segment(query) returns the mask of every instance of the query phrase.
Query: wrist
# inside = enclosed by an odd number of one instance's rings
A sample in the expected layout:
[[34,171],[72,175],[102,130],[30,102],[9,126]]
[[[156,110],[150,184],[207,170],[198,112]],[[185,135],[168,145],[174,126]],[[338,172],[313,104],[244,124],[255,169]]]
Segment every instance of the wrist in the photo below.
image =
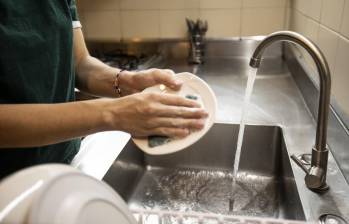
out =
[[121,84],[120,80],[120,76],[123,70],[121,70],[117,72],[114,78],[113,85],[113,87],[117,95],[117,97],[121,97],[122,95],[121,87],[120,82]]
[[95,100],[85,101],[91,104],[93,108],[90,109],[95,112],[94,118],[95,117],[96,119],[97,126],[99,130],[100,131],[105,131],[114,130],[115,118],[114,111],[110,108],[114,108],[110,104],[115,104],[115,100],[103,98],[104,99],[99,99]]
[[128,93],[130,88],[133,84],[133,78],[134,72],[131,72],[126,70],[114,69],[113,76],[112,84],[114,93],[114,96],[120,97],[130,94]]
[[124,70],[120,71],[119,72],[119,78],[118,76],[120,88],[125,90],[129,89],[129,87],[133,85],[133,77],[135,73],[136,72],[131,71]]

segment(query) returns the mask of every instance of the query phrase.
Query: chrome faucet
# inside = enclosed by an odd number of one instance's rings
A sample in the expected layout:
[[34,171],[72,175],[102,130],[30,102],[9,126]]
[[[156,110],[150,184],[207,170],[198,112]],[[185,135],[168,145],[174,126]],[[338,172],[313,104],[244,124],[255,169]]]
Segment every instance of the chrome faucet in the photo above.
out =
[[331,77],[328,64],[321,50],[310,40],[298,33],[289,31],[280,31],[271,34],[264,39],[257,47],[250,61],[250,67],[257,68],[260,66],[262,55],[265,49],[274,42],[283,41],[294,43],[302,47],[310,54],[316,65],[320,79],[320,92],[318,113],[315,146],[312,148],[310,168],[307,168],[303,161],[293,154],[291,157],[306,173],[305,179],[305,183],[308,188],[316,192],[323,192],[329,189],[328,185],[326,183],[326,178],[328,158],[328,149],[326,144],[328,119],[331,87]]

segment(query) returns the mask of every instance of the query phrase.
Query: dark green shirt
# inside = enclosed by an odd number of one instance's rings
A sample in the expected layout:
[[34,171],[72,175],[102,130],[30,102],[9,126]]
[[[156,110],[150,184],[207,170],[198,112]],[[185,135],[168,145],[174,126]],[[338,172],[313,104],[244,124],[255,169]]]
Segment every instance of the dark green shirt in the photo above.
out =
[[[0,0],[0,104],[51,103],[58,103],[74,101],[74,88],[75,84],[74,75],[72,21],[78,21],[75,0]],[[48,146],[31,148],[0,149],[0,178],[22,168],[38,164],[55,162],[62,163],[70,163],[79,148],[80,139],[74,140]]]

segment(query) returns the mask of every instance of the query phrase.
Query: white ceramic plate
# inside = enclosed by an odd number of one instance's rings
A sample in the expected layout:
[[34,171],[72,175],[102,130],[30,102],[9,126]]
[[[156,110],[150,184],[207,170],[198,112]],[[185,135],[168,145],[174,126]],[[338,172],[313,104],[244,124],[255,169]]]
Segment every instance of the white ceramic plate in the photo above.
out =
[[0,182],[0,223],[27,223],[27,217],[34,197],[42,188],[47,183],[52,179],[60,175],[68,173],[76,173],[80,171],[71,167],[67,165],[55,164],[47,164],[45,165],[41,165],[35,166],[21,170],[7,177]]
[[209,115],[202,130],[194,132],[184,138],[178,139],[172,139],[167,143],[154,147],[150,147],[148,143],[148,138],[133,138],[134,143],[143,151],[149,154],[156,155],[166,154],[173,153],[180,150],[184,149],[196,142],[203,136],[207,133],[207,132],[212,126],[215,121],[216,112],[217,104],[216,98],[214,93],[207,83],[194,74],[185,72],[176,74],[176,79],[181,80],[183,83],[181,90],[177,91],[174,91],[162,85],[157,85],[146,89],[142,92],[170,93],[186,97],[189,95],[197,97],[196,101],[197,100],[208,113]]
[[94,224],[98,223],[105,224],[112,224],[116,223],[121,224],[136,224],[136,221],[129,210],[126,204],[118,194],[106,184],[98,180],[84,174],[76,172],[78,173],[68,173],[58,176],[47,183],[34,198],[29,215],[28,224],[44,224],[48,223],[53,224]]

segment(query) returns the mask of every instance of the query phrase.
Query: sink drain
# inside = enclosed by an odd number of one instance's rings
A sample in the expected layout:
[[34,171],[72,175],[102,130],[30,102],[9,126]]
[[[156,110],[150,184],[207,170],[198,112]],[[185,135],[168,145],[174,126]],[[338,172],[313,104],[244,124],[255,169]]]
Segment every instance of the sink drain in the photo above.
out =
[[319,223],[322,224],[348,224],[348,222],[343,218],[337,215],[329,214],[324,214],[319,217]]

